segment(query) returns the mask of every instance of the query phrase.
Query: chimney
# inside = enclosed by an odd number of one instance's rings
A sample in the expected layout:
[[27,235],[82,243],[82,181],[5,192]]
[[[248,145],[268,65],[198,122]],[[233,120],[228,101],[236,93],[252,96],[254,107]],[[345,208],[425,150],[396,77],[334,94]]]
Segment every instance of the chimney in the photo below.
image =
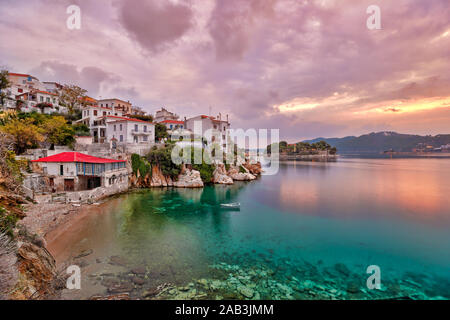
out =
[[221,113],[219,113],[219,120],[221,120]]
[[229,122],[229,118],[227,113],[226,118],[227,116],[227,122]]

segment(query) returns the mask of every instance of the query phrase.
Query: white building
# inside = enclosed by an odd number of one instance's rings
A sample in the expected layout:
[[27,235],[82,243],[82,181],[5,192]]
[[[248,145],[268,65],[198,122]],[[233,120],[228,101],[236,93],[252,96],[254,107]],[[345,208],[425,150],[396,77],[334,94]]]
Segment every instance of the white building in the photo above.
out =
[[164,108],[161,108],[161,110],[158,110],[155,114],[154,121],[159,123],[168,120],[176,121],[180,118],[179,117],[177,114],[170,112]]
[[112,139],[116,139],[118,144],[136,144],[149,145],[155,143],[155,127],[154,123],[132,118],[123,117],[115,116],[106,116],[105,119],[106,136],[108,143]]
[[[21,110],[25,112],[30,112],[34,111],[49,114],[55,112],[66,113],[66,108],[59,106],[59,98],[57,94],[45,91],[42,91],[33,89],[31,91],[17,95],[16,100],[22,101]],[[36,107],[41,104],[46,104],[46,106],[40,108]]]
[[204,115],[194,117],[185,120],[185,129],[192,131],[196,136],[201,135],[208,144],[218,143],[225,149],[227,146],[227,136],[228,134],[227,130],[230,129],[230,124],[227,116],[227,120],[222,120],[220,115],[217,117],[208,116]]
[[185,128],[185,124],[184,121],[172,120],[164,120],[160,122],[158,122],[165,125],[167,129],[168,130],[183,129]]
[[114,98],[112,99],[102,99],[97,102],[100,107],[113,108],[116,110],[120,110],[121,111],[123,115],[132,114],[132,104],[128,101],[121,100],[119,99]]
[[90,190],[99,187],[107,187],[118,184],[128,185],[128,172],[126,166],[126,160],[108,159],[100,158],[77,152],[64,152],[32,161],[33,172],[44,174],[48,180],[47,185],[48,192]]
[[90,128],[96,125],[96,121],[101,121],[102,117],[110,115],[118,116],[122,116],[122,110],[113,108],[98,106],[100,105],[88,105],[82,108],[82,119],[77,121],[84,124]]

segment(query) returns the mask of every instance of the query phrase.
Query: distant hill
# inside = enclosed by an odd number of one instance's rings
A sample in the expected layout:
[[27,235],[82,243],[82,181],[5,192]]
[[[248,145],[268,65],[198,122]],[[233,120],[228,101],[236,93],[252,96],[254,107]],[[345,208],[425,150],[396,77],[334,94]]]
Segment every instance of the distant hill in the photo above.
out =
[[450,143],[450,134],[445,135],[441,134],[434,136],[429,135],[425,136],[405,134],[401,134],[394,132],[378,132],[362,135],[358,137],[354,136],[349,136],[341,138],[318,138],[310,140],[305,140],[304,142],[312,143],[317,142],[322,140],[337,148],[339,152],[381,152],[392,149],[392,150],[402,152],[408,152],[415,148],[428,145],[437,148],[443,145]]

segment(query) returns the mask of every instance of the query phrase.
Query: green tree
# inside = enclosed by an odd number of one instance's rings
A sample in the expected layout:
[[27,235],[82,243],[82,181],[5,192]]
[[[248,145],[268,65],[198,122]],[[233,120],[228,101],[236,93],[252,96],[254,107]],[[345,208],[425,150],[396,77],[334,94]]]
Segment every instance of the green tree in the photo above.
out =
[[15,153],[19,154],[23,153],[26,149],[30,148],[34,148],[38,146],[44,140],[44,136],[41,134],[42,130],[34,124],[32,119],[29,118],[21,120],[21,119],[14,118],[1,127],[0,128],[1,131],[8,134],[12,137],[14,148]]
[[155,137],[156,141],[160,141],[163,139],[168,137],[167,129],[165,125],[160,123],[156,123],[155,126]]
[[74,85],[64,85],[62,90],[60,91],[59,100],[60,104],[68,109],[70,115],[74,115],[75,109],[81,105],[82,98],[86,96],[87,90],[81,88],[81,87]]
[[8,78],[8,76],[9,72],[5,69],[1,69],[3,70],[0,70],[0,105],[4,105],[4,102],[7,97],[6,90],[6,89],[10,87],[10,82]]
[[48,119],[43,123],[42,128],[46,135],[46,139],[50,144],[55,145],[61,145],[72,146],[75,141],[74,134],[75,136],[75,130],[71,125],[67,124],[65,119],[61,116],[55,116],[57,117],[52,117]]

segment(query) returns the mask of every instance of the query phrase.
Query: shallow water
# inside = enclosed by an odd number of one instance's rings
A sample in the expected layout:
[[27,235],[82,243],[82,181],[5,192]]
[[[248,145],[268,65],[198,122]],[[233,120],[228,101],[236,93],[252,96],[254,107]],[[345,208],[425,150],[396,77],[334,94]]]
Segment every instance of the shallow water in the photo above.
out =
[[[450,299],[450,159],[341,159],[336,162],[286,162],[281,164],[278,175],[261,177],[257,181],[226,186],[209,186],[202,189],[156,189],[124,195],[97,206],[91,206],[77,222],[52,234],[49,247],[61,266],[67,261],[82,266],[82,290],[65,290],[64,296],[68,298],[82,298],[126,292],[133,298],[174,299],[220,299],[224,298],[285,299]],[[366,268],[370,265],[378,265],[381,271],[381,290],[368,289]],[[240,212],[221,209],[220,203],[241,202]],[[85,257],[73,259],[78,253],[92,248],[93,253]]]

